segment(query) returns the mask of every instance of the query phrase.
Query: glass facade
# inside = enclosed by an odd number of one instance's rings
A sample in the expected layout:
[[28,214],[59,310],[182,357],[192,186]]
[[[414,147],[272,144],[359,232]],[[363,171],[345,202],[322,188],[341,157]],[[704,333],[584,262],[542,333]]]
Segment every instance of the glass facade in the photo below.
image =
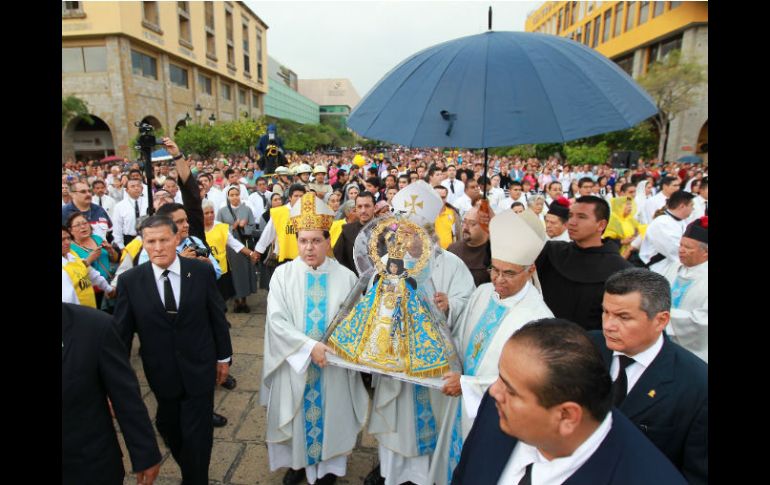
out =
[[314,124],[320,123],[320,110],[317,104],[288,87],[282,81],[270,78],[268,94],[264,97],[264,113],[269,116],[283,119],[287,119],[305,124],[309,123]]

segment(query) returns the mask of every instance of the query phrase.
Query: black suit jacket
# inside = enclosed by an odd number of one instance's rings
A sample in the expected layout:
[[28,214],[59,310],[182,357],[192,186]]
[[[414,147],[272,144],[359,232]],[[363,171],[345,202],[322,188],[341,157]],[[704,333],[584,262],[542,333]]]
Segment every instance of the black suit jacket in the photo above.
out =
[[185,394],[194,396],[214,391],[217,361],[232,356],[232,348],[222,298],[216,287],[215,274],[210,265],[190,258],[179,257],[181,273],[180,303],[175,317],[166,313],[159,294],[151,264],[147,262],[124,273],[118,280],[118,294],[115,311],[115,320],[125,345],[129,349],[135,331],[139,336],[141,344],[140,352],[146,377],[151,388],[158,398],[173,399]]
[[358,220],[356,222],[343,225],[341,233],[333,249],[334,255],[338,262],[355,273],[357,277],[359,275],[355,266],[353,249],[355,241],[363,226]]
[[124,347],[115,330],[112,317],[97,310],[77,305],[62,303],[62,483],[75,485],[88,484],[122,484],[125,476],[121,452],[107,402],[109,396],[124,437],[134,471],[142,471],[160,462],[161,457],[148,412],[142,400],[137,379],[130,364]]
[[[613,410],[611,430],[594,454],[571,476],[565,481],[564,485],[665,485],[686,484],[685,480],[666,458],[617,410]],[[518,440],[503,433],[499,426],[499,417],[494,400],[487,392],[482,399],[476,419],[463,447],[460,462],[453,473],[452,485],[496,485]]]
[[[663,347],[621,404],[619,410],[633,422],[671,461],[684,475],[691,484],[706,484],[708,480],[708,366],[701,359],[664,336]],[[609,370],[612,360],[612,351],[607,348],[602,332],[589,332],[589,336],[600,351]]]

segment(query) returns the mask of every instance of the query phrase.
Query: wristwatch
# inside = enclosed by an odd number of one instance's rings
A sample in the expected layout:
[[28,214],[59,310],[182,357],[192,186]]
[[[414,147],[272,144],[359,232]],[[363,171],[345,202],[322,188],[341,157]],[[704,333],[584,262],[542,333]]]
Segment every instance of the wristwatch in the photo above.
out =
[[172,158],[173,162],[174,161],[184,158],[184,155],[180,152],[179,154],[173,157]]

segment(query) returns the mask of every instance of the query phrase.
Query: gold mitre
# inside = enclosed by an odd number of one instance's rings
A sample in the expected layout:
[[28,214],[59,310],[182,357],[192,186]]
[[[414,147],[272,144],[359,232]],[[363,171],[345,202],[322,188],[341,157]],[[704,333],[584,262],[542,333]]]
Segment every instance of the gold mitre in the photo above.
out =
[[307,193],[291,207],[290,212],[291,222],[297,232],[304,230],[315,230],[328,231],[332,224],[335,214],[326,204],[313,193]]

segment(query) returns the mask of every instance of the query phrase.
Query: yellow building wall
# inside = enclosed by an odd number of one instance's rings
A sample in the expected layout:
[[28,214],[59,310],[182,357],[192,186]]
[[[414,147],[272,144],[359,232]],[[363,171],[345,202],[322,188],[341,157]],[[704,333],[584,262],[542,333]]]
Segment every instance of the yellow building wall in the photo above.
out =
[[[616,37],[612,37],[606,42],[600,42],[604,35],[604,25],[602,19],[599,36],[600,41],[595,49],[607,57],[611,58],[632,51],[640,46],[653,41],[670,33],[681,29],[693,23],[708,23],[708,2],[684,2],[672,10],[668,1],[663,13],[653,19],[654,2],[650,2],[647,21],[638,26],[640,2],[636,1],[633,6],[635,10],[634,21],[635,25],[627,31]],[[615,18],[615,6],[619,3],[624,3],[622,26],[624,31],[628,12],[628,2],[616,2],[602,2],[587,15],[568,28],[561,31],[558,35],[565,37],[569,36],[581,26],[584,33],[586,28],[592,26],[594,19],[598,18],[603,19],[605,11],[612,11],[610,26],[614,34]],[[524,29],[529,32],[535,31],[550,20],[553,16],[557,16],[560,9],[572,2],[547,2],[528,17]]]
[[[267,69],[266,26],[238,2],[231,2],[233,15],[233,45],[236,70],[232,72],[227,67],[225,2],[213,2],[215,27],[216,63],[206,58],[205,10],[203,2],[188,2],[192,50],[179,44],[179,25],[177,9],[177,2],[157,2],[159,22],[162,35],[143,26],[143,4],[137,1],[121,2],[101,2],[87,1],[82,3],[82,10],[86,13],[86,18],[62,19],[62,45],[85,45],[83,37],[97,37],[123,34],[169,54],[172,61],[195,64],[207,71],[209,75],[214,72],[238,82],[264,94],[268,91]],[[243,68],[243,56],[242,19],[244,15],[249,21],[249,49],[251,79],[245,76]],[[262,33],[263,83],[257,82],[256,35],[257,27]],[[218,95],[219,89],[214,81],[213,94]],[[191,85],[197,86],[197,79],[190,79]],[[97,41],[92,45],[104,45]]]

